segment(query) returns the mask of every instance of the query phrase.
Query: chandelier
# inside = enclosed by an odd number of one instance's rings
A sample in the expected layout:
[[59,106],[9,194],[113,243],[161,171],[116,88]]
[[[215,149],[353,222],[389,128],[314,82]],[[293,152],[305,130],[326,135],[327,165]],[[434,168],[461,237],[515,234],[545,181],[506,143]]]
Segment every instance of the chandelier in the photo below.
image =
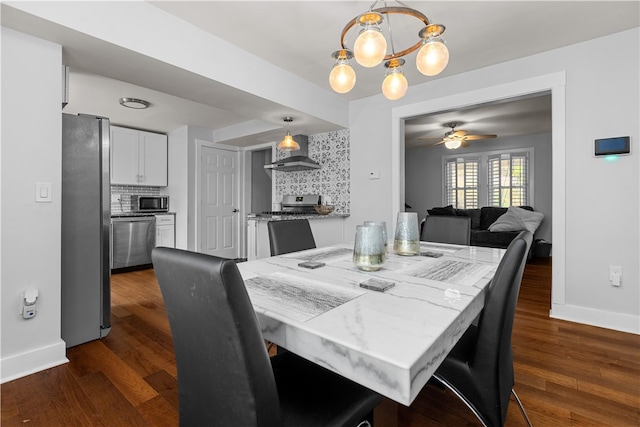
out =
[[[387,70],[382,85],[382,92],[387,99],[396,100],[404,96],[409,85],[402,69],[405,62],[403,57],[419,49],[416,59],[416,66],[421,73],[427,76],[436,76],[448,65],[449,53],[442,38],[446,28],[442,25],[432,23],[424,14],[397,1],[400,6],[388,6],[387,1],[376,0],[370,7],[368,11],[354,18],[345,25],[341,35],[341,48],[332,54],[335,63],[330,73],[329,80],[331,88],[338,93],[348,93],[356,84],[356,74],[349,61],[353,58],[362,66],[369,68],[377,66],[383,61]],[[391,18],[394,14],[412,17],[422,22],[425,26],[419,31],[417,42],[401,51],[396,52],[392,35]],[[358,34],[353,44],[353,49],[347,48],[347,41],[357,30]],[[383,7],[375,8],[381,2]],[[386,52],[390,43],[390,53]],[[383,29],[387,34],[386,38]]]

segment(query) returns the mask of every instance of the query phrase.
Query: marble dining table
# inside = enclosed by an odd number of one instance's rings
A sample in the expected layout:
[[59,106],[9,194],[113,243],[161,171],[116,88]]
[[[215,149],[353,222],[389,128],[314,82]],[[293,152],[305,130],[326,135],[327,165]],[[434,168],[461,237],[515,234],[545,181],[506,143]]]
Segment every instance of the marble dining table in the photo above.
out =
[[[389,255],[380,271],[370,272],[358,270],[352,262],[353,244],[344,244],[307,250],[238,264],[262,331],[264,338],[315,363],[367,387],[403,405],[410,405],[446,356],[483,308],[486,288],[506,250],[490,248],[421,242],[421,251],[442,253],[440,257]],[[372,277],[395,283],[393,287],[383,292],[361,288],[360,283]],[[318,261],[326,264],[314,270],[297,266],[307,261]]]

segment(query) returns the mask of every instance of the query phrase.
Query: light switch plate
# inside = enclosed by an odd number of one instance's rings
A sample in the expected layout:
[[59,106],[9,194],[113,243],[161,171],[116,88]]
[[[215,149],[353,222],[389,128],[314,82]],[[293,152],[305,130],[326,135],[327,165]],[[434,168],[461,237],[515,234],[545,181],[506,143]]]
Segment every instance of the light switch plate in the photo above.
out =
[[40,203],[52,203],[52,183],[40,182],[36,182],[35,191],[35,202]]

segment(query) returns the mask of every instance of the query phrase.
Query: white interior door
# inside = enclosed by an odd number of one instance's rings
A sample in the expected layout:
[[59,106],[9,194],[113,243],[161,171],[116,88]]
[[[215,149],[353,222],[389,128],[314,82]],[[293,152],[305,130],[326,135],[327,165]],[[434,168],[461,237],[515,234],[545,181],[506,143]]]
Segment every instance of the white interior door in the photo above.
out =
[[239,152],[202,145],[200,149],[199,163],[199,197],[198,228],[196,232],[199,237],[198,251],[212,255],[227,258],[238,258],[239,252],[238,170]]

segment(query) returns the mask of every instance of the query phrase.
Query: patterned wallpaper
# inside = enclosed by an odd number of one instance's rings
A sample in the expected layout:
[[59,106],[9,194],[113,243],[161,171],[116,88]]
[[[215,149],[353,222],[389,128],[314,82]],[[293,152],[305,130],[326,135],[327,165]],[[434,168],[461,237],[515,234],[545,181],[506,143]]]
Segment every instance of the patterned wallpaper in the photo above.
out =
[[[308,154],[310,158],[322,165],[321,169],[305,171],[283,172],[275,171],[275,181],[276,191],[275,200],[281,202],[284,194],[318,194],[335,206],[335,213],[350,214],[350,150],[349,129],[344,129],[320,134],[310,135]],[[278,152],[277,159],[288,157],[287,153]]]

